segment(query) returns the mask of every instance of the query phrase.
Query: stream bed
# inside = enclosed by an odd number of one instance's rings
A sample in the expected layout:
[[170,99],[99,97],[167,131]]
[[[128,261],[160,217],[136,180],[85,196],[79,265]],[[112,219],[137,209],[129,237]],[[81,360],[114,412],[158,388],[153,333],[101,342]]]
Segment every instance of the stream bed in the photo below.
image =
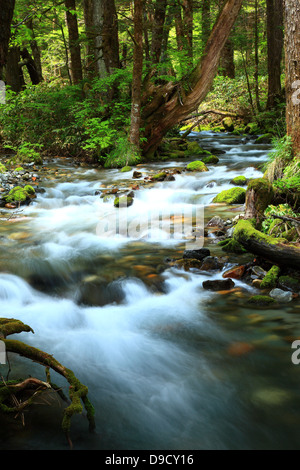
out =
[[[123,211],[130,221],[148,225],[149,214],[161,214],[164,222],[171,213],[173,218],[195,205],[203,206],[205,223],[215,215],[231,219],[243,211],[243,207],[212,204],[213,197],[224,189],[233,187],[230,182],[235,176],[260,177],[271,146],[255,144],[254,139],[204,132],[190,134],[202,147],[222,150],[219,163],[204,173],[183,172],[175,175],[175,180],[142,187],[136,191],[133,205],[127,209],[115,209],[112,198],[100,198],[102,188],[132,183],[132,173],[74,166],[71,161],[60,159],[52,163],[60,170],[57,178],[45,180],[39,185],[45,190],[27,207],[22,209],[20,219],[1,221],[0,292],[1,316],[18,319],[31,326],[35,333],[18,334],[19,339],[51,354],[74,373],[89,389],[89,397],[95,408],[96,432],[90,434],[85,416],[74,416],[71,432],[74,448],[86,450],[267,449],[299,449],[300,408],[299,403],[300,367],[292,363],[291,341],[300,336],[300,312],[299,300],[266,309],[254,309],[246,300],[259,290],[238,280],[232,292],[213,292],[202,289],[203,280],[222,278],[222,272],[185,271],[174,267],[161,269],[167,258],[180,258],[187,241],[168,236],[163,225],[152,227],[148,236],[129,237],[114,233],[113,222],[117,211]],[[45,402],[41,401],[25,412],[25,428],[18,418],[12,423],[0,416],[0,450],[31,449],[66,449],[68,445],[60,429],[63,406],[53,391]],[[43,368],[18,357],[10,357],[11,378],[32,374],[44,380]],[[166,168],[184,168],[190,159],[138,166],[143,175]],[[205,238],[204,246],[217,256],[225,256],[213,236]],[[237,255],[226,262],[224,268],[252,259],[251,255]],[[66,382],[53,372],[50,377],[67,392]],[[7,366],[0,365],[2,375],[6,374]],[[110,228],[103,233],[105,222]]]

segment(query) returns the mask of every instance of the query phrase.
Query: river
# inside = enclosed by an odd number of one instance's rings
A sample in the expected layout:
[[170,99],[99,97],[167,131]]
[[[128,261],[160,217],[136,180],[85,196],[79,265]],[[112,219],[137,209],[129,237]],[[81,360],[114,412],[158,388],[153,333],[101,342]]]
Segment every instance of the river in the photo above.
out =
[[[130,221],[137,220],[144,226],[150,213],[178,214],[196,204],[203,205],[205,222],[215,215],[233,219],[244,207],[212,204],[212,200],[217,193],[232,186],[230,182],[234,176],[259,177],[270,147],[227,134],[191,133],[202,145],[223,150],[218,165],[209,166],[209,173],[177,173],[175,181],[163,182],[135,191],[134,204],[127,209],[114,209],[113,199],[102,199],[97,191],[109,186],[125,185],[133,173],[74,166],[70,161],[58,159],[52,163],[59,169],[57,178],[43,181],[40,186],[45,189],[23,212],[19,221],[1,221],[0,292],[1,316],[17,318],[30,325],[36,334],[23,333],[16,338],[46,351],[74,372],[81,381],[89,387],[89,397],[96,409],[96,432],[90,434],[85,416],[74,416],[71,432],[74,448],[87,450],[264,449],[299,449],[298,429],[300,422],[299,392],[300,370],[291,360],[291,338],[300,336],[299,301],[267,309],[253,309],[246,300],[258,290],[238,280],[232,293],[213,293],[202,288],[202,281],[222,277],[222,273],[184,271],[176,268],[160,269],[168,258],[180,258],[186,241],[170,237],[162,227],[155,227],[148,236],[128,237],[102,232],[104,221],[111,222],[118,211],[125,211]],[[0,449],[66,449],[68,445],[60,429],[63,407],[56,395],[52,392],[46,402],[42,400],[25,413],[25,428],[17,417],[12,425],[0,416]],[[44,379],[44,368],[14,356],[10,360],[11,378],[32,374]],[[140,166],[143,176],[166,167],[186,167],[188,160]],[[225,256],[212,237],[207,237],[204,244],[217,256]],[[67,383],[53,372],[51,378],[67,392]],[[251,260],[251,255],[236,256],[236,262]],[[237,344],[246,345],[246,350],[235,350]],[[0,366],[2,375],[6,374],[7,366]],[[235,262],[232,256],[224,269]]]

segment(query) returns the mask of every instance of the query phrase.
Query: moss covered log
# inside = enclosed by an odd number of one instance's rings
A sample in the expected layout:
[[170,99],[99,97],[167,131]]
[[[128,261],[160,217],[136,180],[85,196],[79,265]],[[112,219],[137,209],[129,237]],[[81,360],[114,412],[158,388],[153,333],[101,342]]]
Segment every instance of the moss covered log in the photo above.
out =
[[248,251],[256,255],[258,255],[275,263],[281,266],[287,266],[295,269],[299,269],[300,263],[300,248],[298,245],[288,244],[286,239],[282,238],[275,238],[265,234],[256,229],[253,224],[253,221],[247,220],[240,220],[235,227],[233,235],[234,240],[239,243]]

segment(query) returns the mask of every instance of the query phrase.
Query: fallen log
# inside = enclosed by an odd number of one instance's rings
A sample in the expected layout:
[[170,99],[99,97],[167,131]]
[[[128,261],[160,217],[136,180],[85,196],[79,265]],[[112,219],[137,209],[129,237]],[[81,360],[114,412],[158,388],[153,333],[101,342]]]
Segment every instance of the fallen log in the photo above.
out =
[[234,240],[239,243],[249,252],[271,261],[279,265],[292,268],[300,271],[300,244],[288,244],[287,240],[283,238],[276,238],[265,234],[255,229],[250,220],[240,220],[235,227],[233,235]]

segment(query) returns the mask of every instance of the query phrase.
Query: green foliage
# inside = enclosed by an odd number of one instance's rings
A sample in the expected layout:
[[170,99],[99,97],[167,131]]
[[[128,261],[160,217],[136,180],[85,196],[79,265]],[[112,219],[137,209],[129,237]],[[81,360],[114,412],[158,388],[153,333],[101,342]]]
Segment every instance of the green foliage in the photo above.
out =
[[295,230],[293,221],[288,220],[284,220],[278,217],[283,217],[296,218],[300,217],[300,214],[294,212],[292,208],[287,204],[280,204],[276,206],[272,205],[268,206],[264,213],[265,219],[262,223],[262,232],[263,232],[269,235],[286,238],[291,241],[294,237],[297,238],[297,233]]
[[111,152],[105,157],[104,162],[104,168],[122,168],[125,166],[135,166],[140,160],[140,155],[137,150],[133,145],[129,143],[128,139],[125,137],[120,137],[115,141],[115,146]]
[[293,151],[291,139],[289,136],[285,136],[279,139],[273,139],[272,143],[274,150],[269,153],[269,160],[265,167],[264,166],[265,175],[271,183],[283,177],[285,168],[293,159]]

